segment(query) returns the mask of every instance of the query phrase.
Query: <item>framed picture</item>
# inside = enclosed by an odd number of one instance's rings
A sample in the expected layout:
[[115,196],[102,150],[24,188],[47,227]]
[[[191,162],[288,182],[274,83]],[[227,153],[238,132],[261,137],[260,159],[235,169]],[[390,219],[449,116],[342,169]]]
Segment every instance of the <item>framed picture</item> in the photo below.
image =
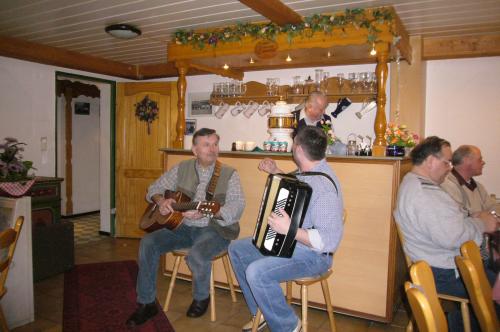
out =
[[90,115],[90,103],[86,102],[75,102],[75,114],[80,115]]
[[186,122],[185,135],[193,135],[196,130],[196,119],[186,119]]
[[188,103],[189,109],[188,116],[192,117],[195,116],[212,116],[212,106],[210,103],[210,93],[206,92],[207,93],[190,93],[188,99]]

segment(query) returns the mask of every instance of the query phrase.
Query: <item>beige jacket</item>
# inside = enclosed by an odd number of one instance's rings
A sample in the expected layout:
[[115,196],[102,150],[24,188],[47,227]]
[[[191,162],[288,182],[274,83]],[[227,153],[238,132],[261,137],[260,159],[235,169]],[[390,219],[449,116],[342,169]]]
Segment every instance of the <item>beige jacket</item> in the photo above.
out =
[[495,201],[488,193],[482,184],[476,181],[477,187],[472,191],[465,186],[460,184],[457,178],[450,172],[445,180],[441,185],[442,189],[448,193],[457,203],[471,215],[473,213],[483,211],[491,211],[495,210],[500,215],[500,204]]

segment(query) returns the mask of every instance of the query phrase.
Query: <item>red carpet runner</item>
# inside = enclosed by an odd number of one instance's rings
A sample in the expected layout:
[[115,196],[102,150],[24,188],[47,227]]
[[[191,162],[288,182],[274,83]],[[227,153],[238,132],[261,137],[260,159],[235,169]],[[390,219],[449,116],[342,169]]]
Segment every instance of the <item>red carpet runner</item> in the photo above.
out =
[[[124,323],[136,308],[136,293],[135,288],[138,269],[136,261],[119,261],[114,262],[76,265],[73,269],[65,273],[64,288],[63,331],[80,331],[84,332],[97,331],[130,331]],[[162,310],[161,306],[157,303],[159,312],[154,318],[134,331],[148,332],[152,331],[173,332],[174,330]]]

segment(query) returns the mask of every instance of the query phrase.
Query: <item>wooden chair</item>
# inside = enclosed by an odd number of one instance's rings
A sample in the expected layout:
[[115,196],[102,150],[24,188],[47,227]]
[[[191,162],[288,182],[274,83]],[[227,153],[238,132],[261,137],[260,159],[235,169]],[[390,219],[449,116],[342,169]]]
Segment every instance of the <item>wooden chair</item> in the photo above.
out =
[[[318,276],[296,279],[286,282],[286,295],[287,301],[290,305],[292,298],[292,287],[294,282],[301,287],[301,301],[302,319],[301,317],[302,331],[304,332],[308,332],[308,286],[320,282],[322,289],[330,325],[330,330],[333,332],[337,332],[333,311],[333,307],[331,301],[330,291],[329,290],[328,279],[333,272],[332,267],[330,267],[326,272]],[[253,323],[252,332],[256,332],[260,321],[261,313],[260,309],[258,309]],[[342,222],[345,224],[347,215],[344,209]]]
[[[16,246],[24,220],[24,217],[21,216],[17,218],[14,228],[9,228],[5,230],[0,233],[0,249],[9,249],[6,257],[0,261],[0,300],[3,298],[7,291],[5,287],[5,283],[7,279],[9,268],[13,258]],[[0,326],[2,331],[9,331],[6,320],[1,305],[0,306]]]
[[[469,299],[445,294],[438,293],[437,295],[440,300],[447,301],[456,302],[460,304],[460,308],[462,315],[464,327],[464,332],[471,332],[470,317],[469,309],[468,305],[469,303]],[[405,240],[404,236],[400,229],[398,224],[395,223],[397,231],[403,251],[408,269],[410,269],[412,265],[412,262],[410,258],[404,250],[404,246]],[[413,332],[413,324],[411,316],[408,323],[406,328],[406,332]]]
[[[212,322],[216,321],[215,300],[214,263],[217,259],[222,259],[228,283],[230,290],[232,301],[235,302],[237,301],[230,268],[229,258],[227,250],[213,258],[212,262],[212,266],[210,280],[210,288],[209,292],[210,296],[210,304],[211,320]],[[168,310],[176,279],[180,264],[182,258],[187,256],[189,252],[188,250],[177,250],[172,252],[175,259],[170,282],[165,302],[163,308],[166,313]],[[166,263],[166,256],[165,261]]]
[[408,297],[409,303],[418,326],[419,332],[448,332],[448,327],[447,320],[437,294],[433,274],[429,265],[424,261],[418,261],[410,267],[410,275],[412,282],[405,282],[405,290]]
[[500,326],[493,302],[492,295],[492,289],[486,276],[479,249],[475,242],[468,241],[461,246],[461,252],[462,256],[456,256],[455,260],[470,297],[473,309],[478,319],[482,332],[493,332],[500,331]]

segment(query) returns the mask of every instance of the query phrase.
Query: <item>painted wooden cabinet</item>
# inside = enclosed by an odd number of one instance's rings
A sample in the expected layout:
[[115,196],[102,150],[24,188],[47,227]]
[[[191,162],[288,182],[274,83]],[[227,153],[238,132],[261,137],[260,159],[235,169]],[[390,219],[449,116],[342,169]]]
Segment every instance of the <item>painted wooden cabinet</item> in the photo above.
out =
[[[329,282],[335,311],[382,322],[391,322],[400,302],[405,274],[405,265],[392,214],[400,181],[411,166],[410,160],[406,158],[348,157],[327,157],[328,162],[336,172],[341,184],[347,217],[343,238],[334,260],[334,272]],[[222,152],[219,157],[220,161],[236,168],[240,176],[245,196],[246,206],[242,217],[240,238],[251,236],[254,230],[267,174],[257,170],[258,163],[265,157],[272,157],[284,171],[291,171],[296,168],[289,153],[276,154],[268,153]],[[181,161],[192,157],[191,151],[168,149],[164,149],[164,168],[168,169]],[[325,308],[320,285],[310,286],[309,295],[311,306]],[[217,263],[215,269],[215,279],[220,286],[226,282],[223,267]],[[173,258],[169,253],[166,257],[165,268],[167,274],[173,267]],[[189,279],[190,273],[185,264],[181,264],[180,274]],[[299,289],[294,286],[294,297],[299,298]]]
[[62,178],[52,177],[36,177],[35,182],[28,194],[32,198],[31,202],[32,208],[32,223],[33,227],[41,225],[47,226],[52,224],[59,223],[61,218],[61,186]]

